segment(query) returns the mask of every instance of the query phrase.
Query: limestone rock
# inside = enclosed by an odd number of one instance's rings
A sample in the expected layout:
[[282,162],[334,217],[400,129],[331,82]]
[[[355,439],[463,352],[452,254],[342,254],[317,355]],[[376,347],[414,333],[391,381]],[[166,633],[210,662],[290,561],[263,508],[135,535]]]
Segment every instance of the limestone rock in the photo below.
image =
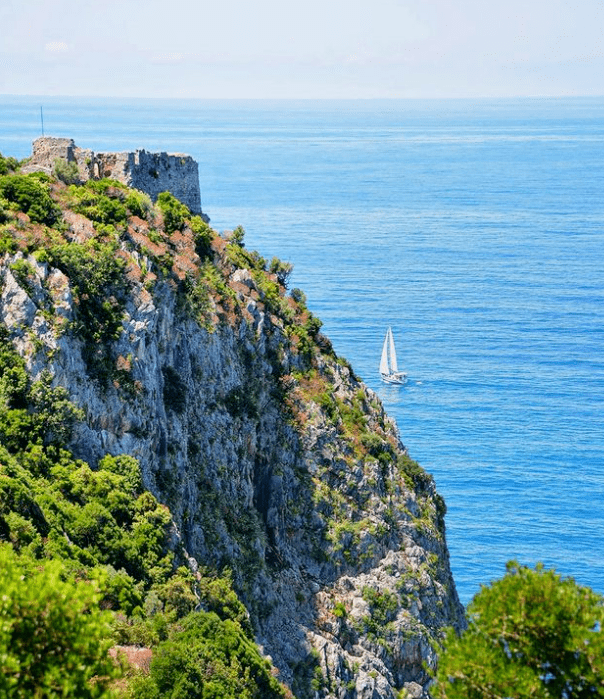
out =
[[[248,270],[234,268],[217,240],[212,255],[231,287],[230,302],[211,299],[207,311],[213,322],[201,322],[189,312],[180,287],[169,278],[130,276],[121,330],[106,350],[116,363],[118,379],[105,385],[91,374],[82,338],[68,325],[78,316],[73,285],[64,273],[21,252],[0,258],[0,317],[34,377],[47,368],[87,416],[75,431],[73,453],[94,466],[106,454],[128,453],[140,461],[144,485],[171,508],[179,528],[173,536],[196,564],[233,569],[235,587],[248,609],[260,644],[298,697],[329,697],[335,699],[395,699],[403,688],[411,698],[427,698],[429,679],[422,664],[435,665],[432,642],[446,626],[463,624],[463,615],[450,570],[444,531],[444,507],[430,477],[410,462],[393,423],[375,394],[356,378],[346,362],[335,357],[326,338],[316,337],[306,356],[300,348],[304,331],[270,306],[262,287]],[[149,253],[124,243],[122,251],[134,269]],[[18,259],[29,263],[31,274],[20,282],[10,268]],[[85,235],[86,224],[74,219],[68,224]],[[185,250],[194,249],[192,241],[182,241]]]

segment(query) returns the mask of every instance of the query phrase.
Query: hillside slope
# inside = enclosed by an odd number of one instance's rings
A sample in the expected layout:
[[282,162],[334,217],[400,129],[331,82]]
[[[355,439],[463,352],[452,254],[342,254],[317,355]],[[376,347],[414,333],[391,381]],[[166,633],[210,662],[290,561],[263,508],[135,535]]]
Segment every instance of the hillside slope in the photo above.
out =
[[[422,665],[436,662],[432,643],[444,626],[464,623],[450,570],[444,532],[444,505],[429,476],[409,457],[377,396],[357,378],[346,361],[337,357],[299,290],[286,291],[289,266],[275,259],[269,262],[245,248],[242,228],[221,237],[170,195],[160,195],[155,207],[144,194],[107,180],[69,186],[49,176],[8,174],[0,178],[0,315],[5,341],[23,360],[29,381],[64,388],[76,410],[64,441],[72,457],[97,472],[106,455],[134,457],[140,466],[141,485],[170,510],[164,546],[193,573],[191,587],[202,609],[204,575],[226,575],[249,614],[254,637],[295,696],[359,699],[427,696],[428,677]],[[138,584],[147,609],[152,580]],[[112,608],[127,618],[133,612],[117,601]],[[52,439],[42,434],[40,449],[48,449]],[[11,540],[10,521],[0,536]],[[10,442],[5,421],[3,443]]]

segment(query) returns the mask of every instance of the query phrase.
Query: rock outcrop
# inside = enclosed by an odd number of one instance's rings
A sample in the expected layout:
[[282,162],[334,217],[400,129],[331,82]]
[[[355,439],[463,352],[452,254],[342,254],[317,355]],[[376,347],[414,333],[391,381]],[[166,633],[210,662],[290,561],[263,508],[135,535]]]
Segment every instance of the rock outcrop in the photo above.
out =
[[[183,545],[193,565],[232,569],[234,585],[250,613],[258,641],[297,697],[331,697],[341,699],[427,698],[429,679],[423,664],[435,665],[434,641],[445,626],[463,624],[463,613],[450,572],[444,525],[444,505],[430,477],[410,459],[378,397],[357,378],[347,362],[336,356],[298,290],[286,297],[282,270],[213,232],[205,248],[188,225],[168,235],[156,224],[132,216],[114,243],[126,273],[123,289],[109,300],[121,312],[119,331],[93,343],[79,323],[85,298],[58,262],[30,253],[32,237],[44,235],[37,228],[19,250],[1,257],[0,318],[35,378],[48,369],[87,416],[77,428],[72,447],[76,455],[94,466],[104,454],[129,454],[140,460],[145,486],[170,507],[179,528],[174,545]],[[64,209],[65,239],[82,246],[97,234],[82,216]],[[55,198],[61,199],[61,184],[56,183]]]

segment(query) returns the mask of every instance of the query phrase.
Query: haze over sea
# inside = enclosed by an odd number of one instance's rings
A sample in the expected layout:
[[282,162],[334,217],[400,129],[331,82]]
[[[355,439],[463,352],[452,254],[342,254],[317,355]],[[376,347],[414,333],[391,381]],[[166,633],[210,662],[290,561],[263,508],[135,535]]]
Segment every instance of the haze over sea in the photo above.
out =
[[[383,400],[413,458],[432,474],[448,505],[447,534],[453,570],[462,602],[467,603],[482,584],[501,576],[509,558],[528,564],[540,561],[604,594],[604,98],[417,101],[134,101],[0,96],[0,152],[22,158],[30,154],[32,140],[41,134],[40,104],[47,135],[73,137],[78,145],[100,151],[147,149],[190,153],[199,161],[203,208],[217,230],[245,226],[247,247],[294,263],[291,285],[302,287],[336,349]],[[386,326],[393,326],[400,364],[410,375],[406,387],[388,387],[380,382],[377,369]]]

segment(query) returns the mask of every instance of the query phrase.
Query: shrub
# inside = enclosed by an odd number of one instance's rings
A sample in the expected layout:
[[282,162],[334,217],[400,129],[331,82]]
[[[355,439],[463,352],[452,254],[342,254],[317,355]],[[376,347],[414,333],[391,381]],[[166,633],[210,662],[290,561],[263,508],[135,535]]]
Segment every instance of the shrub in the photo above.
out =
[[44,371],[39,380],[32,385],[29,396],[29,400],[33,408],[32,425],[33,435],[38,437],[38,441],[45,446],[53,446],[58,447],[66,444],[69,440],[76,423],[84,419],[84,412],[76,407],[70,402],[68,391],[62,386],[52,387],[52,376],[49,371]]
[[[3,230],[0,240],[0,254],[13,251],[11,248],[15,247],[12,240],[12,236],[6,236]],[[0,198],[0,224],[5,223],[10,219],[10,215],[7,209],[8,205],[7,201]]]
[[109,618],[98,607],[99,597],[92,585],[84,582],[73,584],[63,580],[63,568],[59,562],[47,560],[42,567],[26,567],[8,545],[0,545],[0,668],[0,696],[18,699],[33,697],[78,697],[83,699],[109,697],[108,682],[120,672],[108,655]]
[[79,173],[77,164],[74,160],[69,162],[62,158],[58,158],[54,161],[53,170],[54,175],[60,180],[66,184],[77,184],[79,181]]
[[503,579],[482,588],[468,607],[469,626],[460,636],[449,629],[439,661],[438,683],[430,692],[442,699],[478,699],[484,697],[553,697],[561,699],[602,696],[604,689],[604,599],[588,588],[577,585],[572,578],[564,578],[538,564],[534,570],[510,561]]
[[193,216],[190,221],[190,227],[193,232],[196,252],[202,260],[209,256],[211,251],[210,245],[212,240],[212,230],[208,224],[199,216]]
[[32,277],[36,274],[32,264],[26,260],[22,259],[17,259],[14,263],[10,264],[10,268],[13,275],[21,287],[27,291],[29,290]]
[[338,618],[346,618],[347,614],[347,610],[345,605],[344,603],[339,601],[335,605],[333,609],[333,614]]
[[153,209],[153,204],[149,195],[143,192],[135,190],[130,190],[124,202],[125,205],[132,215],[149,221],[152,219]]
[[244,228],[239,224],[233,231],[230,237],[230,242],[241,247],[244,247],[244,242],[245,232]]
[[135,682],[130,696],[147,699],[166,697],[173,699],[284,699],[285,690],[271,674],[268,662],[261,657],[253,641],[247,638],[238,624],[230,620],[222,620],[212,612],[193,612],[183,619],[179,626],[182,630],[174,634],[156,649],[151,665],[150,675]]
[[276,275],[279,282],[283,287],[287,288],[287,282],[293,270],[293,264],[282,261],[277,257],[273,257],[269,266],[269,272]]
[[99,462],[99,469],[107,471],[111,473],[117,474],[124,479],[124,484],[128,486],[131,494],[138,496],[142,491],[142,477],[139,463],[134,457],[124,454],[115,456],[107,455]]
[[177,230],[182,230],[185,224],[185,219],[191,216],[188,208],[169,192],[162,192],[157,196],[156,204],[163,214],[164,222],[164,229],[166,233],[171,234]]
[[415,461],[405,454],[397,456],[397,469],[410,486],[417,488],[420,492],[424,492],[433,486],[433,477],[428,473]]
[[305,309],[307,302],[307,298],[305,294],[302,290],[298,288],[293,288],[290,293],[291,298],[303,309]]
[[12,157],[5,157],[0,153],[0,175],[4,175],[8,173],[17,169],[19,165],[18,161]]
[[59,218],[61,213],[59,208],[52,200],[46,186],[40,182],[41,178],[35,174],[28,175],[7,175],[0,177],[0,196],[17,206],[21,210],[29,215],[32,221],[45,224],[51,226],[55,224]]
[[77,307],[75,330],[84,340],[86,344],[84,354],[90,373],[101,378],[106,378],[111,372],[110,354],[108,344],[119,337],[122,330],[122,324],[126,283],[124,260],[116,255],[117,247],[116,243],[102,243],[92,241],[85,244],[67,243],[53,246],[48,251],[52,263],[67,275],[75,292]]

